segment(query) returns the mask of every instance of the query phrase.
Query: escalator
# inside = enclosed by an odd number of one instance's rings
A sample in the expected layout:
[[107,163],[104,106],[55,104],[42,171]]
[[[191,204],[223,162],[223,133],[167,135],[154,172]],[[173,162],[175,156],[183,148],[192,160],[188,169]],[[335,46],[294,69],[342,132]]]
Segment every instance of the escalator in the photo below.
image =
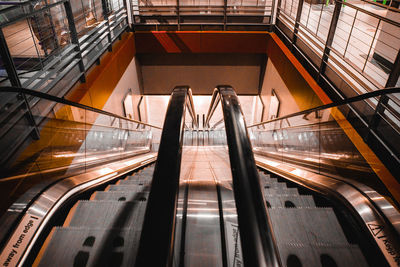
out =
[[[57,227],[53,229],[35,261],[34,266],[130,266],[134,265],[135,258],[145,211],[148,194],[150,187],[154,166],[149,166],[138,172],[106,187],[104,191],[97,191],[92,194],[89,200],[78,201],[70,211],[62,227]],[[67,248],[59,244],[69,244]]]
[[[366,193],[347,181],[341,181],[336,177],[311,175],[305,171],[303,181],[289,174],[301,176],[302,170],[294,168],[284,172],[287,167],[277,168],[283,162],[273,163],[274,157],[266,158],[254,131],[247,129],[237,96],[231,86],[219,86],[214,92],[202,134],[193,142],[199,127],[190,90],[187,86],[175,87],[170,99],[161,136],[156,164],[145,161],[135,169],[115,176],[86,190],[57,211],[58,218],[43,224],[41,233],[30,244],[29,254],[22,256],[20,261],[6,266],[139,266],[357,266],[397,266],[399,262],[399,241],[396,221],[398,213],[392,204],[372,189]],[[220,130],[210,126],[211,118],[220,102],[225,123]],[[1,255],[3,266],[11,254],[4,253],[19,241],[11,242],[11,237]],[[192,128],[186,125],[186,114],[190,115]],[[386,240],[386,249],[380,245],[379,240]],[[258,153],[253,155],[253,146]],[[382,211],[384,203],[386,211]]]

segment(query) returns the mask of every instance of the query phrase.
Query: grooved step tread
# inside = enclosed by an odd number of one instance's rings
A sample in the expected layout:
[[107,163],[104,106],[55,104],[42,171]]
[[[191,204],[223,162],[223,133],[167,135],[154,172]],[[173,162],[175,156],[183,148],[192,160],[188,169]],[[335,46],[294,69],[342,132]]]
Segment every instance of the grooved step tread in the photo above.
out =
[[[284,244],[278,243],[279,254],[283,263],[288,265],[289,257],[293,261],[294,256],[298,259],[302,265],[300,266],[323,266],[356,267],[364,267],[368,266],[360,250],[357,245],[337,245],[315,244],[308,245],[299,243],[291,244]],[[336,264],[332,265],[327,264],[328,262]],[[323,261],[326,264],[322,264]]]
[[151,181],[151,180],[146,181],[144,180],[121,180],[117,182],[116,185],[124,185],[122,186],[129,185],[134,185],[143,186],[141,187],[149,186]]
[[296,188],[283,188],[279,187],[277,188],[264,188],[264,194],[267,196],[274,196],[278,195],[287,196],[291,195],[294,196],[299,196],[298,189]]
[[148,197],[149,193],[147,192],[135,192],[115,191],[97,191],[92,195],[91,200],[99,200],[120,201],[135,201],[133,200],[142,201],[145,197],[145,201]]
[[284,196],[280,195],[276,195],[272,197],[266,195],[265,200],[268,202],[267,205],[270,208],[292,208],[290,207],[297,208],[315,208],[316,206],[313,197],[309,195],[302,195],[296,196],[292,195]]
[[69,223],[69,226],[89,227],[96,228],[121,228],[140,229],[142,226],[145,209],[146,205],[146,201],[117,201],[95,200],[89,201],[79,201],[76,206],[75,211]]
[[276,238],[281,243],[293,243],[314,244],[316,243],[336,245],[346,245],[348,244],[347,240],[335,215],[331,208],[269,208],[268,212],[270,216]]
[[106,187],[105,191],[117,191],[136,192],[148,192],[149,190],[149,188],[145,186],[136,185],[136,184],[127,185],[123,185],[113,184],[115,185],[110,185]]
[[116,228],[110,229],[94,229],[78,227],[70,227],[66,228],[55,228],[51,238],[43,253],[38,266],[74,266],[78,267],[101,266],[133,266],[134,264],[140,237],[140,231],[136,230],[120,229]]

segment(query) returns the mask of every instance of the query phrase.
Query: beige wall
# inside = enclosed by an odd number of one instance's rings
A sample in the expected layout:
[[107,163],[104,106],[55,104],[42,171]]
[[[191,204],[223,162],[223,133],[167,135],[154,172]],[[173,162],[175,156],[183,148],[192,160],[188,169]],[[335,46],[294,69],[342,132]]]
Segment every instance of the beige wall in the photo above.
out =
[[[150,124],[161,126],[163,125],[165,115],[170,95],[158,96],[145,96],[148,113],[148,120]],[[245,118],[247,124],[253,123],[254,111],[254,103],[257,98],[256,96],[239,96],[239,99]],[[199,114],[200,120],[200,129],[202,126],[202,114],[208,115],[207,114],[211,99],[211,95],[207,96],[198,96],[194,95],[193,98],[195,109],[196,114]],[[222,119],[222,110],[219,104],[210,122],[210,126]],[[190,115],[186,114],[185,118],[188,125],[191,120]]]
[[[273,64],[271,60],[268,60],[262,88],[261,95],[263,101],[265,105],[264,116],[263,116],[265,121],[269,116],[269,110],[271,98],[272,88],[276,93],[280,101],[279,113],[278,116],[290,114],[301,110],[300,109],[291,93],[286,85],[280,76],[277,70]],[[255,116],[255,121],[259,122],[261,115],[261,101],[257,100]]]

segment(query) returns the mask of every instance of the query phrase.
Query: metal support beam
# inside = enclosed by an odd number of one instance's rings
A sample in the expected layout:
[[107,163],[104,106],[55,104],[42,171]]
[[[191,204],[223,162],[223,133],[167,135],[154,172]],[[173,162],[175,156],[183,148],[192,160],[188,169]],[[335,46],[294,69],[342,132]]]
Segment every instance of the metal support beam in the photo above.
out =
[[400,76],[400,50],[399,50],[394,63],[393,67],[386,83],[385,88],[395,87]]
[[[16,87],[21,87],[21,82],[20,82],[16,68],[11,56],[5,37],[0,27],[0,54],[9,79],[11,86]],[[28,101],[24,93],[20,93],[18,96],[22,99],[27,110],[26,114],[25,114],[29,122],[33,127],[31,132],[32,138],[36,139],[36,140],[40,138],[40,133],[38,129],[35,121]]]
[[224,0],[224,28],[223,26],[224,31],[226,31],[227,17],[227,0]]
[[15,87],[21,87],[21,83],[18,76],[15,66],[10,53],[8,47],[5,37],[1,28],[0,29],[0,54],[9,79],[10,80],[10,84]]
[[79,60],[78,64],[81,74],[80,80],[83,84],[86,80],[85,75],[85,68],[83,62],[79,41],[77,33],[74,19],[72,10],[71,5],[69,1],[65,1],[64,4],[66,14],[68,22],[70,32],[71,42],[76,45],[75,50],[77,52],[77,57]]
[[108,51],[111,52],[112,50],[112,42],[110,26],[109,22],[109,18],[108,16],[109,12],[107,2],[107,0],[101,0],[102,2],[103,15],[104,19],[106,22],[108,34],[107,33],[108,43],[109,41]]
[[177,0],[177,4],[176,9],[177,7],[176,11],[177,13],[178,31],[180,30],[180,25],[181,21],[180,14],[180,0]]
[[303,7],[304,0],[299,0],[295,22],[294,29],[294,33],[292,43],[292,48],[293,50],[295,43],[296,45],[298,31],[300,23],[301,16]]
[[320,81],[321,77],[325,72],[329,55],[335,34],[338,22],[341,9],[342,5],[342,3],[338,1],[335,1],[335,7],[333,13],[331,22],[327,38],[320,66],[318,76],[318,82]]

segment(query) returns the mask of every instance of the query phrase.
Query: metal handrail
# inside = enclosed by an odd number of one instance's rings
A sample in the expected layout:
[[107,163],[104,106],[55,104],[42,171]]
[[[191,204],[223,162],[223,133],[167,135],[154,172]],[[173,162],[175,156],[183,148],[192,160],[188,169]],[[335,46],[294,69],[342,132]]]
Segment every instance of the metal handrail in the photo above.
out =
[[186,108],[191,100],[190,94],[190,90],[188,86],[177,86],[173,91],[170,98],[166,114],[156,163],[143,224],[139,247],[138,249],[135,266],[172,266],[174,245],[176,212],[177,208],[182,150]]
[[206,117],[205,126],[208,128],[210,128],[209,122],[215,111],[215,110],[218,105],[220,100],[220,95],[218,94],[218,90],[216,87],[213,92],[211,101]]
[[8,92],[13,93],[19,93],[34,96],[32,97],[37,97],[51,101],[66,105],[68,105],[83,109],[94,112],[113,117],[127,121],[148,126],[152,128],[161,129],[161,127],[142,122],[132,119],[127,118],[116,114],[99,109],[82,104],[74,102],[69,100],[44,93],[37,91],[32,90],[19,87],[0,87],[0,93]]
[[257,127],[258,126],[277,121],[294,117],[296,116],[308,114],[317,111],[329,108],[337,107],[343,105],[349,104],[355,102],[368,99],[374,97],[380,96],[397,93],[400,93],[400,88],[398,87],[394,87],[396,88],[391,88],[383,89],[367,93],[353,97],[341,100],[309,109],[303,111],[297,112],[287,115],[273,119],[258,123],[247,126],[247,128]]
[[252,148],[245,123],[243,113],[240,106],[238,98],[232,87],[228,86],[217,86],[213,93],[212,101],[207,116],[207,123],[211,119],[219,100],[217,100],[217,93],[221,102],[226,132],[232,174],[233,188],[238,218],[243,258],[245,266],[282,266],[278,252],[265,202],[261,185],[256,166]]
[[187,106],[194,125],[197,128],[199,128],[199,123],[197,119],[197,116],[195,111],[191,88],[189,88],[188,91],[188,99]]

